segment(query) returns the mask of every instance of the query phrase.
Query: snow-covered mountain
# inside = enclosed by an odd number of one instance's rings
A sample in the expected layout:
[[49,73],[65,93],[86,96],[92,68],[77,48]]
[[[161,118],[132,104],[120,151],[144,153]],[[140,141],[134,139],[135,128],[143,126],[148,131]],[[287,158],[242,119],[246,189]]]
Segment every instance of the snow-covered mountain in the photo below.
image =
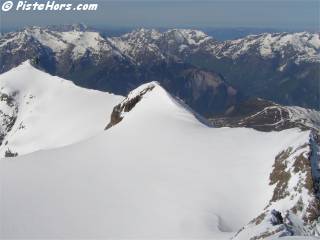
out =
[[318,235],[319,201],[316,196],[319,179],[319,145],[315,134],[309,130],[303,131],[297,128],[280,131],[262,132],[248,128],[215,128],[208,126],[178,100],[173,97],[156,82],[145,84],[131,92],[125,99],[104,93],[79,88],[67,81],[45,74],[26,63],[1,76],[2,91],[6,94],[4,105],[18,107],[18,114],[26,119],[15,120],[14,127],[22,122],[31,132],[23,134],[23,129],[17,133],[16,146],[40,146],[50,136],[57,137],[39,151],[13,158],[0,159],[1,196],[0,213],[0,236],[4,238],[108,238],[112,239],[137,238],[159,239],[176,238],[249,239],[275,239],[281,235]]
[[200,31],[187,29],[173,29],[162,33],[152,29],[140,29],[124,35],[124,36],[116,38],[110,38],[110,41],[121,51],[139,62],[144,60],[141,56],[147,52],[151,52],[160,59],[170,56],[176,57],[204,52],[218,58],[228,58],[235,59],[247,55],[255,55],[264,58],[272,58],[277,55],[284,59],[292,60],[297,64],[304,62],[320,62],[320,43],[319,34],[305,32],[295,33],[269,33],[257,35],[251,35],[242,39],[220,42]]
[[97,61],[99,61],[99,57],[104,56],[121,56],[121,53],[117,49],[113,49],[106,39],[105,39],[97,32],[80,31],[80,30],[76,28],[71,31],[58,31],[50,30],[50,28],[30,27],[19,32],[9,33],[0,40],[0,48],[13,53],[21,51],[25,51],[28,49],[21,49],[21,46],[29,42],[29,49],[33,45],[39,45],[51,52],[58,61],[66,54],[70,55],[72,60],[76,60],[85,56],[90,56]]
[[[139,29],[119,37],[103,37],[98,33],[83,27],[72,26],[70,27],[50,27],[46,28],[30,27],[19,31],[6,34],[0,37],[0,72],[4,72],[18,65],[27,59],[36,58],[39,65],[48,72],[73,81],[79,86],[125,95],[131,90],[146,82],[153,81],[158,81],[172,94],[181,98],[195,110],[204,115],[212,115],[223,114],[226,109],[230,107],[230,99],[225,92],[225,88],[218,92],[219,98],[214,94],[199,103],[194,93],[200,91],[202,95],[212,91],[211,84],[204,86],[200,84],[190,84],[178,93],[177,88],[184,78],[182,72],[192,69],[204,70],[218,76],[226,85],[231,86],[243,95],[268,99],[284,105],[296,105],[302,107],[319,109],[320,97],[318,93],[319,83],[320,45],[319,34],[306,32],[296,33],[268,33],[257,35],[252,35],[236,40],[220,42],[200,31],[187,29],[172,29],[162,32],[152,29]],[[210,102],[221,101],[222,108],[218,108]],[[211,103],[204,107],[205,102]]]
[[9,33],[0,39],[0,50],[7,52],[16,53],[20,51],[27,51],[20,46],[27,44],[30,45],[39,45],[51,52],[54,58],[59,62],[68,55],[71,60],[75,61],[88,56],[94,58],[97,65],[99,62],[99,58],[115,56],[130,59],[136,64],[147,63],[150,61],[164,61],[170,56],[175,58],[181,53],[191,49],[195,50],[204,42],[211,42],[212,38],[197,30],[175,29],[162,33],[152,29],[140,29],[124,35],[120,37],[104,38],[97,32],[87,31],[83,28],[73,27],[59,30],[61,28],[47,27],[49,28],[30,27],[21,31]]
[[298,32],[300,33],[268,33],[257,35],[250,35],[244,38],[236,40],[226,41],[212,48],[214,54],[219,57],[227,57],[235,59],[248,54],[253,54],[265,58],[271,58],[276,56],[274,55],[280,55],[282,59],[293,60],[297,64],[304,62],[320,62],[320,42],[319,33]]
[[141,29],[138,31],[134,31],[130,33],[124,35],[120,37],[109,38],[110,42],[125,55],[131,59],[138,64],[142,62],[146,63],[150,61],[161,61],[165,59],[165,56],[161,52],[160,48],[156,45],[157,40],[161,37],[161,33],[153,29],[149,30],[145,29]]
[[149,54],[152,61],[164,61],[170,59],[181,61],[183,56],[187,54],[191,54],[192,51],[196,51],[204,44],[214,44],[218,43],[201,31],[186,29],[174,29],[163,32],[156,31],[155,29],[143,29],[136,30],[120,37],[108,38],[113,43],[115,47],[135,61],[139,64],[148,64],[151,59],[144,57]]
[[[5,48],[17,43],[21,44],[31,38],[39,42],[44,46],[52,50],[58,56],[68,49],[70,50],[70,54],[76,59],[83,56],[86,52],[92,54],[111,54],[120,55],[122,54],[139,62],[139,58],[148,53],[152,53],[161,60],[168,56],[174,56],[182,53],[189,54],[195,53],[199,51],[206,51],[207,53],[219,58],[224,57],[235,59],[248,54],[252,54],[266,58],[271,58],[278,54],[283,58],[293,59],[298,64],[301,62],[320,62],[320,41],[318,33],[301,32],[297,33],[268,33],[256,35],[250,35],[241,39],[220,42],[198,30],[184,29],[171,29],[164,32],[160,32],[154,29],[146,29],[142,28],[126,34],[120,37],[104,38],[97,32],[88,31],[84,28],[73,27],[58,31],[60,29],[51,27],[46,28],[34,27],[30,27],[21,31],[5,34],[0,41],[0,48]],[[12,51],[18,51],[20,46],[16,46]]]
[[106,115],[110,114],[115,104],[120,101],[122,97],[107,93],[91,90],[84,89],[76,86],[71,82],[57,77],[52,76],[36,69],[28,62],[24,62],[20,66],[0,75],[0,150],[0,157],[7,156],[21,155],[39,150],[59,147],[71,144],[95,135],[103,128],[106,120]]
[[[107,39],[103,38],[98,32],[85,31],[81,28],[66,29],[66,31],[59,31],[52,27],[48,28],[30,27],[20,31],[7,34],[0,38],[0,52],[1,60],[0,72],[5,72],[27,60],[32,59],[36,59],[40,64],[41,68],[45,69],[48,73],[72,80],[73,74],[77,75],[79,69],[83,69],[87,66],[95,66],[100,65],[104,67],[105,71],[110,72],[114,71],[114,66],[117,66],[123,70],[129,65],[129,60],[110,44]],[[90,82],[90,88],[101,90],[115,90],[94,87],[94,83]],[[83,77],[92,79],[90,75],[86,74],[79,74]],[[95,75],[94,79],[100,80]],[[122,73],[118,74],[120,78]],[[79,84],[83,86],[87,84]]]

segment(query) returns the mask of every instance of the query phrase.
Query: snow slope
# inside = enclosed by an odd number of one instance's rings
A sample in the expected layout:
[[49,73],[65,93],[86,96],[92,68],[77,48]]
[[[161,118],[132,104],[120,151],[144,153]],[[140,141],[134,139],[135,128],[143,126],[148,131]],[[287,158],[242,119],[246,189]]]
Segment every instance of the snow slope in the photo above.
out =
[[129,101],[146,88],[153,86],[132,109],[124,114],[121,122],[89,139],[72,145],[50,150],[40,151],[25,156],[0,160],[0,181],[2,200],[0,207],[0,236],[7,238],[108,238],[112,239],[127,238],[151,239],[168,238],[200,238],[227,239],[261,212],[272,196],[274,186],[269,186],[269,178],[275,158],[281,151],[290,147],[294,149],[309,141],[309,132],[296,129],[268,133],[242,128],[210,128],[198,121],[196,117],[168,95],[156,82],[139,87],[129,95]]
[[24,62],[23,64],[1,75],[0,76],[0,133],[4,134],[3,145],[0,144],[0,155],[2,158],[8,149],[12,152],[20,154],[24,154],[43,149],[54,148],[70,144],[85,139],[94,135],[102,129],[115,104],[119,102],[123,97],[97,91],[85,89],[78,87],[71,82],[48,74],[36,69],[28,62]]

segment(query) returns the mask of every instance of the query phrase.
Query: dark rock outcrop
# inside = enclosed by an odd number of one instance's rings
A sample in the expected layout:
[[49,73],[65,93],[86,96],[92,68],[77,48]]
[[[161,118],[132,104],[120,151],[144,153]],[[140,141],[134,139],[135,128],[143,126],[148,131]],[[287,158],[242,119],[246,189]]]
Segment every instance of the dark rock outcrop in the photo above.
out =
[[105,129],[106,130],[114,126],[123,120],[123,113],[128,112],[129,112],[135,107],[138,102],[140,102],[143,97],[147,92],[152,91],[152,89],[156,86],[150,85],[142,90],[142,91],[138,93],[134,96],[132,97],[128,97],[125,99],[119,104],[115,106],[112,113],[110,118],[110,122],[108,124]]

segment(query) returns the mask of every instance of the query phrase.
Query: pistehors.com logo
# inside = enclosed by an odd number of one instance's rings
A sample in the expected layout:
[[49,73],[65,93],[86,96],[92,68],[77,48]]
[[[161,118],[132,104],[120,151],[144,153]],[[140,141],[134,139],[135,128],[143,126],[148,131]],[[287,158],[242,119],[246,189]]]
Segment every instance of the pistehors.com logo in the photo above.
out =
[[13,10],[18,11],[95,11],[99,8],[97,3],[80,3],[76,4],[68,3],[59,3],[55,1],[37,2],[19,1],[14,3],[13,1],[4,1],[1,6],[1,11],[6,12]]

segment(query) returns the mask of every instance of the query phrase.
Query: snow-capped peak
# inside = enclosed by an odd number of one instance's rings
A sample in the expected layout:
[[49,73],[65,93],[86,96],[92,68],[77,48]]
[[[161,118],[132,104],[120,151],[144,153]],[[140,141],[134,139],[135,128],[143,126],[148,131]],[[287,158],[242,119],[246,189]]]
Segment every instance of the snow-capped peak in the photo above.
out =
[[169,30],[163,34],[169,36],[171,36],[170,35],[174,37],[176,41],[182,43],[186,43],[190,45],[198,45],[206,41],[207,40],[212,39],[212,37],[210,37],[202,31],[189,29],[175,29],[171,30]]
[[204,33],[200,31],[187,29],[175,29],[169,30],[165,32],[160,32],[154,29],[148,29],[140,28],[142,29],[135,30],[120,37],[115,37],[107,39],[117,48],[124,54],[135,60],[138,64],[142,62],[147,63],[166,59],[166,57],[171,56],[179,57],[178,55],[188,49],[192,49],[196,48],[210,40],[213,39]]
[[18,47],[10,50],[10,52],[15,52],[19,50],[19,46],[23,45],[28,39],[32,39],[36,44],[41,45],[48,50],[53,53],[55,58],[59,61],[60,57],[64,55],[67,51],[71,55],[71,59],[76,60],[88,54],[95,57],[93,59],[98,61],[102,56],[109,55],[121,55],[118,51],[111,46],[109,42],[100,35],[100,33],[91,31],[83,31],[83,26],[73,26],[62,31],[53,27],[44,28],[32,26],[26,28],[21,31],[7,34],[0,41],[0,48],[5,46],[12,42],[14,43],[18,41]]
[[26,154],[37,150],[57,147],[67,145],[79,141],[96,134],[103,130],[105,122],[105,117],[111,114],[114,105],[121,101],[122,97],[97,91],[80,88],[70,81],[54,76],[52,76],[33,67],[28,60],[17,67],[5,73],[0,75],[0,157],[18,154]]
[[156,40],[160,38],[161,37],[161,33],[158,31],[154,29],[151,29],[142,28],[135,30],[129,33],[123,35],[122,38],[127,39],[137,39],[145,41],[148,40]]
[[[296,129],[266,133],[244,128],[210,128],[200,123],[184,108],[172,99],[161,86],[154,82],[142,86],[130,93],[127,99],[120,103],[128,102],[128,107],[134,106],[125,116],[121,123],[110,129],[84,141],[59,148],[34,153],[14,159],[2,159],[0,169],[1,179],[10,185],[4,188],[2,201],[5,208],[1,208],[0,215],[2,226],[0,234],[6,238],[22,237],[27,238],[52,238],[58,236],[64,238],[85,238],[126,239],[134,236],[138,238],[216,239],[229,237],[262,211],[272,196],[275,185],[269,185],[269,177],[276,156],[282,151],[289,148],[297,149],[309,142],[309,132],[301,132]],[[90,114],[88,109],[81,111],[85,102],[78,102],[81,114],[69,124],[63,126],[67,129]],[[45,134],[50,130],[55,134],[60,129],[53,126],[58,117],[51,114],[51,121],[45,121],[46,128],[40,128]],[[54,97],[46,95],[51,99],[49,112],[58,113],[51,108],[62,99],[60,95]],[[95,124],[86,122],[87,126],[78,126],[72,133],[66,132],[64,137],[74,134]],[[59,104],[61,109],[77,96],[72,92],[73,99],[65,98],[63,104]],[[33,116],[37,116],[45,110],[44,106],[39,106]],[[293,204],[287,204],[278,209],[284,211],[291,208]],[[145,93],[139,103],[135,101],[141,93]],[[241,238],[246,240],[256,236],[255,231],[249,237]],[[91,101],[92,97],[86,96],[86,101]],[[30,213],[34,219],[30,222]],[[20,139],[24,142],[30,139]]]
[[182,122],[186,122],[196,124],[200,124],[194,113],[192,112],[176,99],[171,96],[159,83],[154,81],[154,82],[147,83],[142,85],[130,92],[126,98],[122,102],[115,106],[109,122],[106,128],[107,129],[117,124],[125,118],[130,118],[129,122],[138,121],[145,121],[150,118],[152,119],[157,118],[166,121],[169,119],[178,119]]
[[244,38],[239,39],[235,40],[230,40],[223,43],[218,48],[221,55],[228,57],[236,58],[242,55],[250,53],[257,54],[263,57],[268,58],[278,54],[283,58],[288,58],[288,61],[291,57],[298,65],[302,61],[320,62],[320,41],[318,33],[299,32],[297,33],[267,33],[256,35],[250,35]]
[[51,31],[47,29],[34,28],[24,30],[26,33],[34,37],[44,45],[52,49],[54,53],[59,54],[71,47],[74,58],[78,58],[84,55],[88,51],[92,53],[99,54],[106,51],[111,51],[112,49],[103,37],[97,32],[87,32],[79,31],[75,29],[72,31],[61,32]]
[[284,58],[292,59],[297,64],[304,61],[311,62],[320,62],[320,44],[319,33],[300,32],[294,33],[265,33],[257,35],[250,35],[241,39],[218,42],[203,32],[198,30],[186,29],[171,29],[162,33],[152,29],[143,29],[143,28],[126,34],[119,38],[110,39],[122,50],[126,52],[130,52],[133,59],[137,53],[137,49],[142,52],[149,48],[153,51],[157,51],[162,55],[168,53],[168,48],[165,46],[169,46],[170,55],[175,54],[175,49],[180,49],[180,52],[185,49],[191,48],[193,51],[204,50],[218,57],[226,57],[235,59],[246,54],[254,54],[266,58],[270,58],[278,55]]
[[[55,82],[50,81],[55,78],[59,81],[66,82],[67,84],[74,85],[71,81],[67,81],[60,78],[52,76],[48,79],[49,74],[41,71],[32,66],[30,60],[27,60],[15,68],[1,75],[0,74],[1,82],[1,90],[7,90],[11,92],[18,91],[26,91],[30,90],[37,91],[41,92],[43,85],[51,84],[55,84]],[[40,87],[41,89],[36,89]]]
[[310,33],[306,32],[294,33],[267,33],[256,35],[250,35],[241,39],[218,42],[203,32],[198,30],[188,29],[172,29],[162,32],[152,29],[141,28],[118,37],[103,38],[98,32],[90,31],[84,26],[63,26],[43,28],[39,27],[30,27],[18,32],[6,34],[0,38],[0,46],[4,51],[13,53],[23,51],[24,45],[28,50],[28,46],[42,46],[47,51],[52,52],[57,61],[66,57],[71,57],[71,60],[77,60],[87,56],[93,56],[93,60],[97,62],[107,56],[120,56],[140,65],[142,63],[146,64],[173,59],[181,61],[184,57],[194,53],[202,53],[209,54],[217,58],[227,58],[236,59],[241,56],[250,55],[258,56],[264,59],[280,57],[281,63],[278,67],[279,71],[284,71],[287,63],[292,62],[296,64],[303,62],[320,62],[320,44],[319,33]]

